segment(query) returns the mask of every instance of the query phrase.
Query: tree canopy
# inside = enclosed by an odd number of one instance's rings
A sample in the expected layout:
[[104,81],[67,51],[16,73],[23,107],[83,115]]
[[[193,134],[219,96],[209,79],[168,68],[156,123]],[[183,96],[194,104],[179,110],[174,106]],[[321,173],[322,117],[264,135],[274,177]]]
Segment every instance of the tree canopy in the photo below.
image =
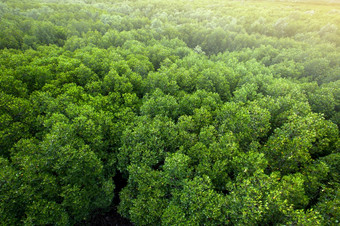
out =
[[116,212],[136,225],[338,225],[340,220],[340,141],[339,136],[340,114],[340,7],[339,1],[278,1],[252,0],[246,1],[122,0],[20,0],[0,1],[0,223],[6,225],[70,225],[91,224],[100,216]]

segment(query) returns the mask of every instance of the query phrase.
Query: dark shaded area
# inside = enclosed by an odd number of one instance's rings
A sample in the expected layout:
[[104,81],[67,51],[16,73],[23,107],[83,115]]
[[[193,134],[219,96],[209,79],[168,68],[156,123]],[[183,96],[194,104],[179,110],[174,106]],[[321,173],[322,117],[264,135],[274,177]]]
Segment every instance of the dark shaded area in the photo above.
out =
[[112,208],[112,209],[110,212],[106,213],[98,214],[92,217],[92,218],[88,225],[92,225],[111,226],[130,226],[134,225],[128,219],[124,218],[117,213],[117,209],[116,208]]
[[114,179],[115,185],[116,185],[114,197],[112,204],[112,207],[111,207],[109,212],[104,212],[99,211],[95,214],[92,217],[88,224],[89,225],[113,226],[130,226],[134,225],[127,219],[121,216],[117,211],[117,207],[120,201],[119,194],[122,189],[127,185],[127,180],[123,178],[122,173],[118,172],[113,179]]
[[307,210],[311,208],[318,203],[320,196],[321,187],[319,187],[317,191],[318,192],[314,192],[316,193],[312,196],[311,197],[309,200],[308,204],[306,205],[305,210]]

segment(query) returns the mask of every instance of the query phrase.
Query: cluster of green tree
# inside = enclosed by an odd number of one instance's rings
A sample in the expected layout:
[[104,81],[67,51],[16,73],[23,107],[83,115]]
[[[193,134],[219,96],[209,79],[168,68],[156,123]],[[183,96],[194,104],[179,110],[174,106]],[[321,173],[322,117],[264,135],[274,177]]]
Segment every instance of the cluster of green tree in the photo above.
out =
[[[74,1],[29,1],[9,0],[0,2],[0,220],[4,225],[30,224],[47,224],[72,225],[88,221],[95,213],[108,211],[114,205],[113,196],[119,196],[118,212],[137,225],[263,225],[280,224],[303,225],[337,225],[340,220],[340,141],[339,136],[340,112],[340,5],[321,5],[254,1],[246,4],[242,1],[177,1],[147,0],[125,1],[102,0]],[[114,180],[119,173],[127,184],[119,191],[121,181]]]

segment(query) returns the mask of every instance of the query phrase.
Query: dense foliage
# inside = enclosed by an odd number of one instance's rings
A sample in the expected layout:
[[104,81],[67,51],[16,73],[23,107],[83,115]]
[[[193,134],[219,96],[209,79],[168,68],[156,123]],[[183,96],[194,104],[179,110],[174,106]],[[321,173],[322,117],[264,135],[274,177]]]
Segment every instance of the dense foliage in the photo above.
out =
[[[337,225],[340,220],[340,144],[339,135],[340,113],[340,4],[311,1],[300,2],[200,0],[137,0],[133,1],[101,0],[39,0],[8,0],[0,2],[0,219],[2,225],[40,224],[74,225],[87,222],[95,215],[117,207],[119,213],[137,225]],[[118,207],[113,201],[114,196],[119,196]]]

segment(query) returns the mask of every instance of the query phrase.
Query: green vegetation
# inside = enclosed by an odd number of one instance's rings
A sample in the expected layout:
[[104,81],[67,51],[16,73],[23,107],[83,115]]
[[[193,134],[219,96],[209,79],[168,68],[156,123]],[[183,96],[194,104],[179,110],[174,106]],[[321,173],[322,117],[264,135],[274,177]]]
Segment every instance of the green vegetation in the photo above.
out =
[[124,217],[137,225],[338,225],[340,220],[340,146],[339,132],[340,118],[340,5],[335,1],[293,1],[149,0],[122,1],[112,0],[7,0],[0,3],[0,225],[71,225],[88,223],[94,215],[116,209]]

